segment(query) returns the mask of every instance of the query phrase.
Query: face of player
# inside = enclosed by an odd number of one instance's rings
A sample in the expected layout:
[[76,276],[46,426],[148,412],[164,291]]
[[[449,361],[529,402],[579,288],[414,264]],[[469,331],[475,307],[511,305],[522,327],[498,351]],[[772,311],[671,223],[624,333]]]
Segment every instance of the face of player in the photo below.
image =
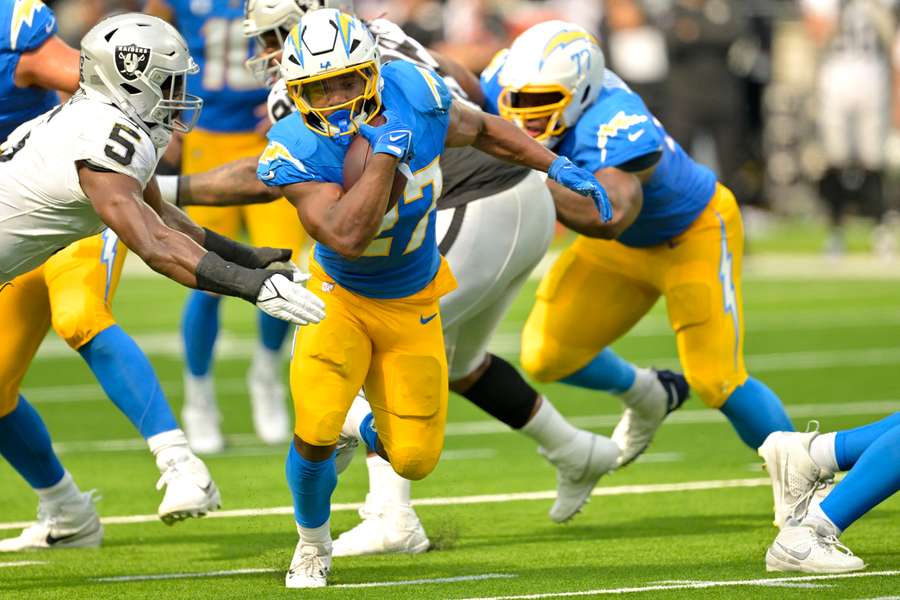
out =
[[[302,88],[303,97],[314,109],[327,109],[345,104],[362,97],[366,88],[366,81],[358,72],[354,71],[306,84]],[[322,110],[322,114],[327,117],[335,110]]]
[[260,47],[258,54],[261,56],[265,56],[269,57],[268,66],[276,66],[280,63],[281,53],[283,49],[283,42],[290,33],[286,30],[282,28],[264,32],[258,36],[258,40]]
[[[537,108],[554,105],[562,100],[562,95],[558,92],[550,92],[534,93],[520,92],[513,94],[511,99],[513,107],[518,108]],[[551,117],[547,116],[527,119],[524,120],[524,130],[532,137],[537,137],[545,132]]]

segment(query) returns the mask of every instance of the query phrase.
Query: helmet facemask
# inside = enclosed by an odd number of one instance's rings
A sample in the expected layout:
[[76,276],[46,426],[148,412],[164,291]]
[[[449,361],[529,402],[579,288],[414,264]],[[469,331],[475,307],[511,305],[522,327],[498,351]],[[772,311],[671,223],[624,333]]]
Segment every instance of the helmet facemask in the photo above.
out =
[[289,34],[289,28],[280,26],[259,33],[254,36],[257,48],[257,52],[244,63],[258,81],[270,88],[280,77],[279,64],[285,41]]
[[168,130],[186,133],[192,130],[199,117],[203,102],[202,98],[186,93],[186,75],[198,73],[198,67],[192,60],[190,66],[184,72],[172,72],[161,69],[154,69],[148,78],[151,83],[159,87],[161,91],[161,97],[149,115],[150,120]]
[[[360,64],[304,78],[286,81],[288,94],[297,107],[308,127],[317,133],[330,137],[339,138],[355,135],[358,131],[361,124],[368,123],[379,112],[381,105],[378,87],[379,79],[379,67],[375,61],[368,61]],[[349,98],[329,105],[329,98],[337,95]]]
[[[544,143],[563,134],[567,128],[563,115],[565,110],[572,100],[572,93],[561,85],[553,84],[546,85],[529,85],[517,90],[507,87],[503,89],[498,99],[498,108],[500,116],[505,119],[513,122],[520,128],[529,132],[535,140]],[[544,130],[536,135],[532,135],[532,131],[527,125],[530,120],[547,119]]]

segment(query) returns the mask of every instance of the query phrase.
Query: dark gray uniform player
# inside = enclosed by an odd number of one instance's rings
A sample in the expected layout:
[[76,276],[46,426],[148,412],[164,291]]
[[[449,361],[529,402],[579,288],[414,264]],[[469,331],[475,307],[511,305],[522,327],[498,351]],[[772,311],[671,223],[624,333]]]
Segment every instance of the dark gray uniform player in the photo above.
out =
[[[440,300],[451,388],[499,420],[533,438],[539,444],[541,453],[557,468],[558,497],[549,514],[554,521],[564,522],[579,512],[599,478],[614,468],[620,449],[608,438],[575,428],[506,361],[487,352],[488,342],[515,296],[550,244],[555,224],[554,202],[542,177],[535,172],[498,161],[472,148],[449,149],[442,155],[443,195],[439,198],[436,228],[440,247],[458,281],[458,289]],[[387,461],[372,453],[367,460],[371,488],[360,514],[364,521],[334,541],[334,557],[381,552],[423,552],[430,544],[410,503],[410,482],[395,474]],[[272,193],[255,179],[256,162],[239,161],[208,173],[179,178],[177,189],[172,180],[160,182],[164,193],[184,204],[219,205],[247,202]],[[468,100],[465,90],[481,96],[477,79],[461,68],[436,59],[390,21],[379,19],[368,24],[376,36],[384,62],[401,58],[432,69],[442,75],[456,98]],[[345,429],[348,440],[359,436],[358,426],[370,409],[361,392],[350,411]],[[268,98],[273,120],[289,114],[293,106],[279,80]]]

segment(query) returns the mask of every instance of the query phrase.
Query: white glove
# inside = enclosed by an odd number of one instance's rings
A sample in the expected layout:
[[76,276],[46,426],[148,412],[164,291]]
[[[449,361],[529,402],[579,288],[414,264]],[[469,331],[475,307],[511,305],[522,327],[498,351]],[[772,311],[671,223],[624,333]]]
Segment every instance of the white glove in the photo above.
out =
[[157,175],[156,179],[163,201],[173,204],[176,204],[177,198],[178,180],[178,176],[174,175]]
[[[279,272],[264,281],[255,305],[270,316],[299,325],[315,324],[325,317],[324,302],[300,283],[295,283]],[[302,282],[310,277],[306,275]],[[295,280],[299,279],[295,274]]]

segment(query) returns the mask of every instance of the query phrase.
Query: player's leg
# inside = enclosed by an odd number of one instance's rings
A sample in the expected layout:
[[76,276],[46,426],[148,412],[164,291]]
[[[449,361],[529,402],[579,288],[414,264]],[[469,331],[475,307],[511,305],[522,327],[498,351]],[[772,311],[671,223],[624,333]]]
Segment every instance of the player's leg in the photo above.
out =
[[529,375],[541,381],[557,381],[618,395],[627,408],[613,437],[623,450],[621,465],[629,464],[645,449],[668,412],[680,406],[689,392],[682,376],[670,372],[639,368],[622,360],[607,346],[632,328],[654,304],[658,297],[656,262],[651,252],[626,247],[616,242],[578,238],[573,245],[561,254],[538,288],[536,301],[522,334],[522,366]]
[[[804,439],[811,434],[772,434],[765,445],[776,445],[782,451],[775,466],[785,472],[783,487],[787,481],[799,488],[805,486],[812,490],[834,471],[850,469],[848,475],[829,492],[821,502],[813,501],[808,504],[808,511],[794,513],[798,521],[784,527],[768,551],[766,557],[767,569],[771,571],[846,572],[864,568],[864,563],[836,540],[842,532],[854,522],[900,489],[900,412],[877,422],[854,429],[814,436],[810,440]],[[819,468],[822,474],[810,484],[815,468]],[[813,464],[813,469],[802,469],[805,464]],[[773,475],[773,489],[777,489],[776,479]]]
[[19,536],[0,541],[0,552],[10,552],[34,548],[99,546],[103,533],[90,493],[82,493],[64,468],[53,450],[49,434],[41,417],[19,392],[21,382],[50,325],[50,310],[42,267],[18,277],[0,291],[0,312],[7,318],[0,345],[0,453],[34,490],[39,499],[38,521],[24,530]]
[[294,437],[286,461],[286,476],[292,494],[299,539],[286,580],[286,587],[323,587],[331,564],[332,548],[330,529],[330,500],[337,481],[334,451],[348,410],[368,371],[372,352],[372,343],[358,317],[363,308],[358,305],[358,298],[326,279],[319,269],[314,269],[314,274],[308,283],[309,288],[316,291],[324,301],[328,318],[319,324],[301,328],[296,337],[291,364],[291,389],[295,411]]
[[[247,376],[252,408],[252,414],[255,431],[264,442],[271,444],[286,441],[290,436],[289,416],[286,407],[286,393],[283,381],[283,344],[289,330],[288,323],[258,311],[258,324],[259,338]],[[242,214],[251,242],[255,245],[293,249],[292,259],[296,264],[306,235],[300,225],[296,210],[287,200],[281,199],[268,204],[243,207]]]
[[109,397],[147,442],[161,473],[158,489],[167,488],[158,511],[160,518],[169,524],[191,516],[201,516],[220,506],[219,493],[205,465],[191,452],[184,434],[178,425],[150,362],[134,341],[115,321],[111,312],[111,303],[118,285],[127,250],[111,230],[72,244],[50,258],[44,266],[44,276],[51,308],[52,324],[58,335],[82,356]]
[[[193,289],[188,295],[182,315],[181,331],[185,355],[183,422],[185,432],[194,451],[202,454],[221,452],[225,443],[221,431],[221,416],[218,409],[212,370],[215,344],[219,332],[220,296]],[[182,173],[189,174],[208,171],[236,157],[235,152],[241,148],[243,135],[216,134],[196,129],[184,137],[182,152]],[[187,212],[196,223],[228,237],[237,238],[240,226],[240,209],[236,207],[188,207]]]
[[676,334],[678,353],[688,381],[707,406],[720,409],[746,444],[756,450],[772,431],[792,431],[793,427],[779,398],[764,383],[746,374],[743,356],[743,317],[741,275],[743,244],[743,230],[739,210],[731,192],[720,184],[710,204],[689,229],[674,240],[673,248],[665,248],[667,265],[664,285],[669,319]]

